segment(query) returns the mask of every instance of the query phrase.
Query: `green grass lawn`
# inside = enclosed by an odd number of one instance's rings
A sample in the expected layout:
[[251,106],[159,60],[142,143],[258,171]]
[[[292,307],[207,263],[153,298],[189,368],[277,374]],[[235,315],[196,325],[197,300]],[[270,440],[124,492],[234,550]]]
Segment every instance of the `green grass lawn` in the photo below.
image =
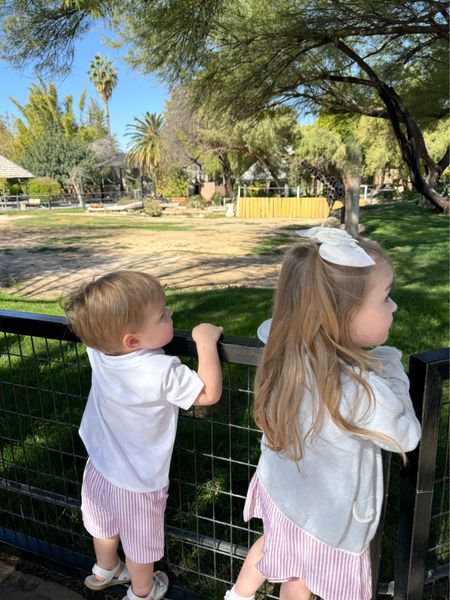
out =
[[97,216],[90,214],[86,214],[85,209],[66,209],[68,210],[43,211],[26,212],[17,214],[17,211],[0,212],[7,216],[21,217],[20,226],[22,230],[51,229],[53,232],[58,229],[68,230],[97,229],[142,229],[163,231],[180,230],[188,230],[192,229],[188,225],[184,224],[182,219],[176,220],[164,221],[163,218],[153,221],[148,221],[148,215],[132,214],[110,216],[106,215]]

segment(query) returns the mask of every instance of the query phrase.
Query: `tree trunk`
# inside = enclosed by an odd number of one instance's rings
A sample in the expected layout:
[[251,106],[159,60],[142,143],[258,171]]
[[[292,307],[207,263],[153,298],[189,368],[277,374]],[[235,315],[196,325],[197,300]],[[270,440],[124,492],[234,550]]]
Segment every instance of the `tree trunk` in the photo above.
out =
[[345,187],[345,229],[351,236],[357,236],[359,231],[359,200],[361,180],[360,174],[354,173],[345,173],[343,178]]
[[224,179],[225,191],[225,195],[230,198],[230,200],[234,202],[234,195],[232,179],[232,172],[230,163],[226,152],[222,152],[218,154],[218,158],[221,164]]
[[381,80],[372,68],[351,48],[340,39],[335,43],[340,50],[358,64],[368,76],[385,106],[395,135],[400,147],[402,157],[408,167],[412,182],[417,191],[427,198],[439,211],[449,213],[450,209],[450,201],[439,194],[426,180],[427,176],[432,178],[437,183],[444,168],[449,164],[450,156],[449,149],[438,164],[432,160],[428,153],[422,133],[416,122],[404,104],[402,99],[391,86]]
[[[379,94],[384,103],[389,114],[395,135],[399,144],[402,156],[408,167],[414,187],[441,212],[449,213],[450,207],[449,200],[438,193],[436,188],[441,172],[448,164],[448,149],[444,156],[438,164],[433,161],[428,153],[422,133],[416,123],[403,104],[402,100],[391,86],[382,83],[378,87]],[[422,172],[421,163],[426,174]]]
[[106,125],[109,138],[111,136],[110,123],[109,110],[108,101],[109,100],[105,99],[105,115]]
[[83,180],[82,176],[78,175],[74,175],[70,179],[76,193],[79,207],[84,208],[85,208],[85,201],[83,191]]

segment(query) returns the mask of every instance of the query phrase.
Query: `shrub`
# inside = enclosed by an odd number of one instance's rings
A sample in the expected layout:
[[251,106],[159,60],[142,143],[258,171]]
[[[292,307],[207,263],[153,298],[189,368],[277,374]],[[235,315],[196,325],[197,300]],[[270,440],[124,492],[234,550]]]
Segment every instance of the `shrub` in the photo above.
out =
[[160,205],[160,202],[151,198],[145,198],[143,202],[144,210],[144,212],[150,216],[157,217],[161,216],[162,214],[162,209]]
[[185,175],[180,173],[180,174],[165,178],[158,182],[157,188],[157,192],[162,195],[168,197],[182,197],[188,195],[188,182]]
[[5,178],[0,178],[0,195],[8,196],[9,195],[23,194],[23,189],[21,183],[14,183],[9,181]]
[[61,192],[61,186],[59,182],[54,179],[47,177],[39,177],[32,179],[29,183],[29,196],[44,195],[59,195]]
[[213,205],[217,205],[222,206],[224,203],[224,198],[220,193],[216,192],[212,195],[211,202]]
[[24,191],[22,185],[19,183],[8,183],[8,187],[9,189],[8,191],[9,195],[18,195],[23,194]]
[[205,202],[204,198],[199,195],[193,195],[188,197],[187,202],[187,206],[191,208],[195,208],[200,209],[204,207],[205,203]]

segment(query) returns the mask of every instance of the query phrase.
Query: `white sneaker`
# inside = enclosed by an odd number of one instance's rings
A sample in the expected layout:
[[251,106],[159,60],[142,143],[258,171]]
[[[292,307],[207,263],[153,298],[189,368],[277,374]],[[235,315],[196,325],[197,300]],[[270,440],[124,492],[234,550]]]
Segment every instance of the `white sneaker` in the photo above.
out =
[[127,594],[122,600],[162,600],[167,592],[168,588],[169,581],[166,573],[159,571],[155,571],[153,575],[153,585],[149,593],[145,598],[135,595],[130,585]]

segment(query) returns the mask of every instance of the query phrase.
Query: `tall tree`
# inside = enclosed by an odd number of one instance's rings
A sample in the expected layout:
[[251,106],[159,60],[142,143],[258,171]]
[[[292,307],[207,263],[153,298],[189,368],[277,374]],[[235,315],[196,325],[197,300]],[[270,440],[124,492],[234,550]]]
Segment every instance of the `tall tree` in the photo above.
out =
[[[220,118],[209,112],[207,105],[195,107],[189,89],[180,87],[172,92],[171,97],[167,105],[167,125],[165,129],[165,161],[170,157],[176,169],[185,167],[192,163],[205,165],[213,155],[220,166],[227,197],[234,198],[232,177],[236,175],[236,168],[240,168],[237,175],[256,160],[269,171],[276,181],[288,155],[288,149],[294,142],[296,123],[295,111],[287,107],[267,110],[253,117],[235,122],[224,116]],[[242,168],[243,162],[247,166]]]
[[300,127],[299,139],[295,148],[292,164],[294,174],[298,164],[300,173],[304,159],[310,162],[325,174],[333,170],[338,173],[345,186],[345,228],[353,235],[358,234],[359,214],[359,200],[362,165],[362,155],[360,146],[353,132],[353,122],[342,128],[332,127],[330,123],[324,122],[319,119],[316,124]]
[[105,110],[91,97],[87,106],[80,107],[80,134],[89,141],[91,141],[108,137],[108,133],[105,121]]
[[89,77],[96,89],[101,99],[105,105],[106,127],[107,127],[108,135],[111,135],[109,111],[109,101],[112,95],[112,93],[118,82],[118,75],[117,70],[113,67],[112,62],[106,55],[103,59],[98,53],[91,62],[88,72]]
[[[95,158],[90,146],[95,139],[105,138],[106,130],[101,122],[98,105],[94,111],[94,116],[89,112],[86,120],[83,116],[85,101],[85,92],[81,94],[78,104],[80,118],[76,116],[73,106],[73,97],[67,96],[62,101],[58,98],[57,87],[52,83],[45,83],[41,79],[37,84],[32,84],[29,89],[29,95],[26,103],[22,104],[13,98],[9,98],[22,113],[15,121],[13,138],[9,143],[15,159],[21,164],[38,176],[48,176],[58,180],[62,184],[69,180],[77,192],[82,205],[82,192],[81,176],[92,178],[95,174]],[[110,148],[112,145],[111,138],[108,138]]]
[[[346,0],[275,0],[269,3],[258,0],[209,0],[192,12],[190,0],[173,0],[169,2],[153,2],[145,12],[140,3],[133,17],[127,20],[127,34],[132,43],[132,61],[142,69],[159,72],[170,84],[192,80],[197,99],[203,102],[205,97],[218,113],[229,112],[242,118],[275,104],[286,102],[296,103],[302,111],[368,115],[389,121],[415,187],[440,210],[449,210],[449,202],[435,190],[440,174],[450,161],[447,151],[436,161],[431,158],[423,136],[422,124],[425,118],[436,121],[448,113],[448,58],[449,20],[447,3],[441,0],[431,2],[391,0],[356,0],[350,3]],[[426,107],[417,103],[423,92],[429,98]]]
[[78,137],[70,138],[59,132],[53,132],[47,131],[35,137],[31,143],[27,146],[24,152],[23,162],[23,166],[28,169],[36,176],[47,176],[57,180],[62,184],[71,178],[71,174],[74,168],[83,164],[86,171],[88,165],[94,164],[94,159],[87,145]]
[[161,158],[161,138],[165,120],[163,115],[155,113],[150,113],[147,111],[144,115],[143,120],[135,117],[133,123],[128,125],[126,135],[130,137],[130,146],[127,153],[127,157],[130,163],[138,165],[141,173],[141,175],[148,174],[156,181],[156,171]]
[[41,80],[36,84],[30,84],[28,98],[26,103],[22,104],[12,97],[9,98],[22,115],[15,120],[14,126],[17,132],[14,141],[17,155],[22,157],[27,148],[35,144],[36,140],[44,134],[60,134],[68,138],[74,138],[79,133],[79,125],[74,113],[72,96],[67,96],[60,102],[55,84],[51,83],[45,83]]

